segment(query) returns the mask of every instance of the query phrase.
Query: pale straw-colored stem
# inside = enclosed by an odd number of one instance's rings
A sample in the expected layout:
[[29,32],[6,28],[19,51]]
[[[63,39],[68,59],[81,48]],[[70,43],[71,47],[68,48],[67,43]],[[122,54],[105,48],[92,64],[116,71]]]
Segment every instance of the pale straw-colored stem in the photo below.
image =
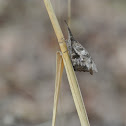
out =
[[68,24],[70,28],[71,22],[71,0],[68,0]]
[[81,124],[81,126],[88,126],[90,125],[88,119],[86,111],[83,100],[81,94],[77,79],[71,63],[71,61],[69,57],[66,44],[64,38],[63,34],[59,25],[58,21],[56,17],[51,3],[50,0],[44,0],[45,5],[51,21],[55,32],[61,49],[62,53],[63,60],[67,75],[70,86],[71,91],[73,96],[74,101],[78,114]]
[[55,126],[56,118],[57,109],[59,96],[61,82],[63,70],[64,66],[62,56],[59,51],[58,53],[57,51],[56,56],[56,73],[55,88],[54,100],[53,113],[52,122],[52,126]]

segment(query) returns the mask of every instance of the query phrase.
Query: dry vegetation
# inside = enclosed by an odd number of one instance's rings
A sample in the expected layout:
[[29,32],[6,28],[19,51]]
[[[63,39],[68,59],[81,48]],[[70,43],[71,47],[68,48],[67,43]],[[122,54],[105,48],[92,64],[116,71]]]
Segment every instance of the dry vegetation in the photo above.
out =
[[[41,126],[47,126],[51,125],[53,99],[55,84],[55,66],[56,60],[55,52],[59,49],[56,38],[46,11],[43,1],[41,0],[0,0],[0,125],[3,126]],[[75,36],[88,50],[94,59],[98,67],[99,72],[93,76],[87,73],[76,73],[79,82],[86,106],[88,115],[92,126],[94,125],[101,126],[107,125],[108,126],[119,126],[126,125],[126,92],[126,60],[125,56],[126,52],[126,24],[125,26],[126,18],[125,14],[126,12],[126,2],[123,0],[80,0],[72,2],[72,13],[71,28]],[[58,111],[57,125],[63,126],[64,125],[75,126],[80,124],[72,98],[65,72],[64,73],[61,89],[61,93]],[[67,17],[67,1],[60,1],[61,7],[57,6],[60,4],[56,0],[52,0],[54,8],[59,20],[61,27],[66,35],[67,33],[65,27],[64,21]]]

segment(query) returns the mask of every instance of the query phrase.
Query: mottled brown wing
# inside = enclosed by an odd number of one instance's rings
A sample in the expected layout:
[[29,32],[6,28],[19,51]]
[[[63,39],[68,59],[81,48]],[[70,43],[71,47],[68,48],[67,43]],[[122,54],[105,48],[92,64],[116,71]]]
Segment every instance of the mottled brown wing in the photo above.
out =
[[86,57],[84,56],[89,57],[90,56],[87,50],[79,43],[75,41],[76,42],[73,42],[72,46],[74,50],[78,55],[82,56]]
[[74,41],[72,45],[73,49],[74,50],[76,54],[80,56],[80,60],[77,60],[80,62],[76,65],[75,66],[77,71],[79,67],[79,71],[80,69],[80,67],[83,72],[84,70],[90,72],[90,74],[93,74],[93,70],[94,72],[98,72],[97,68],[89,53],[88,52],[79,42],[75,41]]

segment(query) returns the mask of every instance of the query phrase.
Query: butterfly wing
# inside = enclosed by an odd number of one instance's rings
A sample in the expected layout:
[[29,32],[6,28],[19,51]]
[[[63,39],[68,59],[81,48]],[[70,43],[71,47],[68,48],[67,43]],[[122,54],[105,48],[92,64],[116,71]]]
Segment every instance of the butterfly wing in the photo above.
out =
[[90,73],[94,74],[93,73],[94,70],[94,72],[98,72],[98,71],[95,64],[87,50],[78,42],[74,41],[76,42],[73,42],[72,46],[74,51],[75,51],[76,54],[80,56],[80,62],[81,66],[85,67],[84,66],[90,71]]
[[97,72],[97,69],[95,64],[87,50],[77,41],[75,40],[69,27],[66,21],[64,22],[66,23],[68,30],[68,38],[67,45],[70,57],[75,71],[79,71],[90,72],[91,75],[93,75],[93,71],[96,72]]
[[75,50],[75,54],[76,52],[80,57],[80,59],[81,57],[83,61],[85,57],[86,58],[90,57],[90,56],[87,50],[79,43],[75,41],[75,43],[74,41],[72,45],[74,52]]

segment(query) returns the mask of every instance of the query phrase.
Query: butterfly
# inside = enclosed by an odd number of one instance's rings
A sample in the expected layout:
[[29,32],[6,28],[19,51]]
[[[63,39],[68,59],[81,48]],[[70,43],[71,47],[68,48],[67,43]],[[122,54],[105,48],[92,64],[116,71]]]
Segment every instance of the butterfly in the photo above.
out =
[[79,42],[75,40],[69,27],[66,21],[65,22],[67,26],[68,32],[68,40],[66,42],[69,54],[74,70],[77,71],[90,72],[91,75],[93,75],[93,72],[98,72],[97,68],[94,61],[93,60],[89,53]]

